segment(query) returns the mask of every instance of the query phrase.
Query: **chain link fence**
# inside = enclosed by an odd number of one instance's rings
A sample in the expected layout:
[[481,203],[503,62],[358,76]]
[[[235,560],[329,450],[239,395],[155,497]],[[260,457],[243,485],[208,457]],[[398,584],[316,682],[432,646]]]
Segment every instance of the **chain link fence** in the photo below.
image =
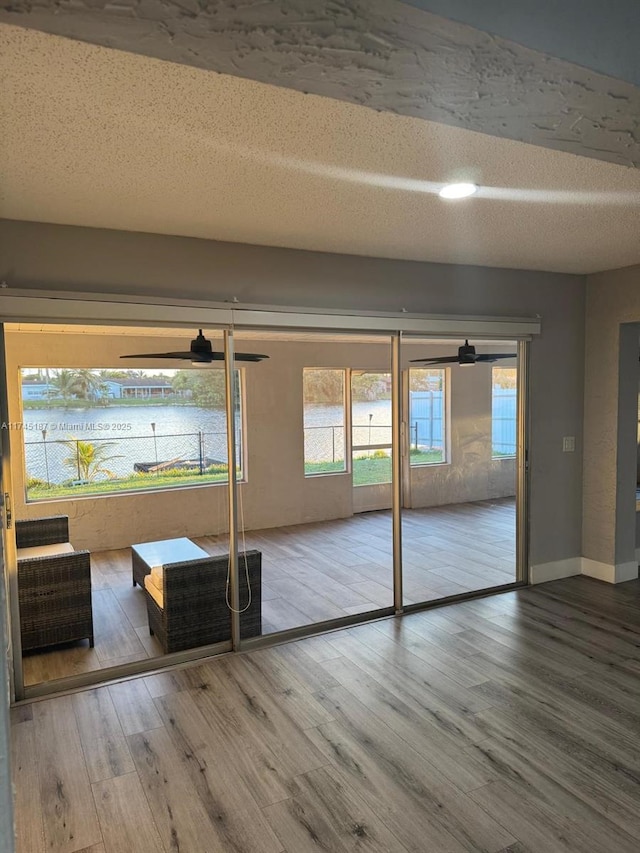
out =
[[345,456],[344,426],[313,426],[304,428],[304,453],[305,463],[321,463],[328,462],[335,463],[344,462]]
[[392,426],[383,424],[360,424],[354,423],[352,427],[352,441],[353,447],[364,447],[372,445],[388,445],[392,443]]
[[[27,484],[37,482],[49,485],[83,485],[108,479],[124,479],[136,473],[157,474],[182,470],[187,476],[203,475],[227,466],[227,444],[226,433],[197,431],[192,433],[156,434],[141,436],[119,436],[113,439],[99,438],[25,441],[25,463]],[[242,455],[242,437],[239,430],[236,437],[236,466],[240,467]]]

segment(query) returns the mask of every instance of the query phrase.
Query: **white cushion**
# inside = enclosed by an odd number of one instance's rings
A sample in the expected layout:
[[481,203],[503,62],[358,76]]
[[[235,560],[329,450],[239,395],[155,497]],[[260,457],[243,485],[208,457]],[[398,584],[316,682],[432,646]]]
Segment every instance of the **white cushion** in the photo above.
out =
[[158,565],[151,568],[150,574],[145,577],[150,577],[150,581],[158,590],[163,591],[163,565]]
[[154,600],[159,607],[163,610],[163,590],[157,587],[155,583],[153,582],[151,574],[147,574],[144,578],[144,583],[145,589]]
[[17,549],[17,559],[36,558],[53,556],[63,554],[74,553],[74,549],[71,544],[67,542],[63,542],[32,547],[22,548]]

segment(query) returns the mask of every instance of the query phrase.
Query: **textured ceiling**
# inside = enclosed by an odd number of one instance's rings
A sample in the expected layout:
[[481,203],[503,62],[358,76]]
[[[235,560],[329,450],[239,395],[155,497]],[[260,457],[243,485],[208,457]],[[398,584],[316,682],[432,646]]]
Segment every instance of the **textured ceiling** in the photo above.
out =
[[[472,0],[435,4],[446,18],[395,0],[280,0],[271,3],[252,0],[35,0],[0,0],[0,21],[134,53],[455,126],[626,165],[640,166],[640,87],[591,70],[602,51],[588,49],[588,41],[570,55],[584,57],[570,62],[555,58],[563,42],[588,36],[599,45],[616,33],[612,46],[618,56],[637,56],[636,17],[621,8],[634,0],[602,4],[602,0],[539,0],[534,13],[522,16],[522,4],[534,1]],[[493,36],[492,20],[497,17],[515,40]],[[473,27],[454,21],[463,6]],[[518,41],[523,28],[533,41]],[[610,7],[591,14],[596,2]]]
[[[141,231],[364,255],[583,273],[640,263],[640,174],[637,170],[341,102],[12,27],[0,26],[3,117],[0,214],[6,218]],[[468,178],[484,186],[480,195],[462,203],[444,203],[433,193],[444,181]]]

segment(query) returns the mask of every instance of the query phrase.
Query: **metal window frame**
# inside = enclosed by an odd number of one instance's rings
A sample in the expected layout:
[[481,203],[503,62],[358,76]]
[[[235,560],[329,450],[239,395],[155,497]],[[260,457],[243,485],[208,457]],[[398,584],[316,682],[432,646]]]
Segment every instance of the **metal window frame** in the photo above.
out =
[[[14,493],[12,478],[11,442],[8,428],[2,437],[1,446],[1,496],[2,550],[3,576],[0,580],[5,584],[6,600],[6,632],[9,644],[8,652],[9,662],[9,685],[11,697],[23,698],[24,685],[21,637],[19,615],[17,562],[15,528],[11,517],[12,509],[11,501]],[[4,325],[0,322],[0,418],[3,424],[9,422],[7,387],[7,370]]]
[[497,365],[492,365],[491,370],[491,377],[492,381],[491,385],[492,389],[492,427],[494,422],[493,407],[494,396],[493,391],[495,386],[493,379],[495,370],[507,370],[511,369],[516,371],[516,449],[513,455],[495,456],[493,450],[493,441],[492,444],[492,461],[503,459],[517,459],[518,455],[518,433],[519,411],[518,400],[519,402],[520,393],[518,383],[518,364],[515,368],[511,368]]
[[405,425],[405,434],[407,465],[407,470],[409,477],[412,468],[425,468],[448,465],[451,463],[450,452],[450,397],[449,388],[451,372],[449,367],[428,366],[424,367],[415,366],[405,368],[406,377],[405,408],[408,418],[411,413],[411,392],[410,383],[412,371],[433,370],[442,373],[442,409],[444,458],[441,462],[411,463],[411,427],[410,418]]
[[[348,463],[347,448],[347,404],[348,400],[347,395],[347,384],[349,368],[321,367],[311,366],[309,367],[303,367],[303,373],[302,377],[303,387],[303,422],[304,420],[304,380],[305,372],[310,371],[333,371],[342,373],[343,391],[342,396],[343,422],[342,426],[343,432],[344,466],[342,470],[331,471],[308,474],[304,470],[304,478],[309,479],[320,477],[343,475],[350,472],[350,467]],[[306,457],[304,457],[304,446],[303,448],[303,463],[306,467]],[[333,425],[332,429],[337,428]]]
[[407,343],[412,336],[473,337],[513,340],[539,334],[542,320],[538,317],[489,317],[411,313],[323,310],[310,308],[266,306],[93,293],[80,295],[72,292],[2,288],[0,292],[0,322],[36,322],[98,325],[162,327],[197,327],[215,326],[219,328],[301,330],[333,332],[402,332]]
[[527,584],[529,580],[529,537],[530,466],[529,449],[530,423],[529,388],[530,362],[530,342],[526,340],[517,340],[518,369],[517,374],[517,417],[516,498],[516,583]]

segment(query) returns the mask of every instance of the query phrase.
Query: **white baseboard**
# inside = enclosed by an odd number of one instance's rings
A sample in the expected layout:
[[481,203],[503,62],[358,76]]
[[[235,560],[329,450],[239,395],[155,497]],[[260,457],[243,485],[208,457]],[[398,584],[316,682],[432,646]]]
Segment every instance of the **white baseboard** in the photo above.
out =
[[581,574],[582,570],[581,561],[580,557],[567,558],[568,559],[530,566],[529,577],[531,584],[537,584]]
[[626,563],[614,565],[603,563],[583,557],[575,557],[543,564],[531,566],[529,575],[531,584],[539,584],[581,574],[610,583],[620,583],[638,578],[638,563],[640,559],[640,548],[636,552],[636,560]]
[[582,563],[582,574],[594,578],[610,583],[620,583],[638,578],[638,565],[637,561],[613,565],[603,563],[583,557],[581,561]]

